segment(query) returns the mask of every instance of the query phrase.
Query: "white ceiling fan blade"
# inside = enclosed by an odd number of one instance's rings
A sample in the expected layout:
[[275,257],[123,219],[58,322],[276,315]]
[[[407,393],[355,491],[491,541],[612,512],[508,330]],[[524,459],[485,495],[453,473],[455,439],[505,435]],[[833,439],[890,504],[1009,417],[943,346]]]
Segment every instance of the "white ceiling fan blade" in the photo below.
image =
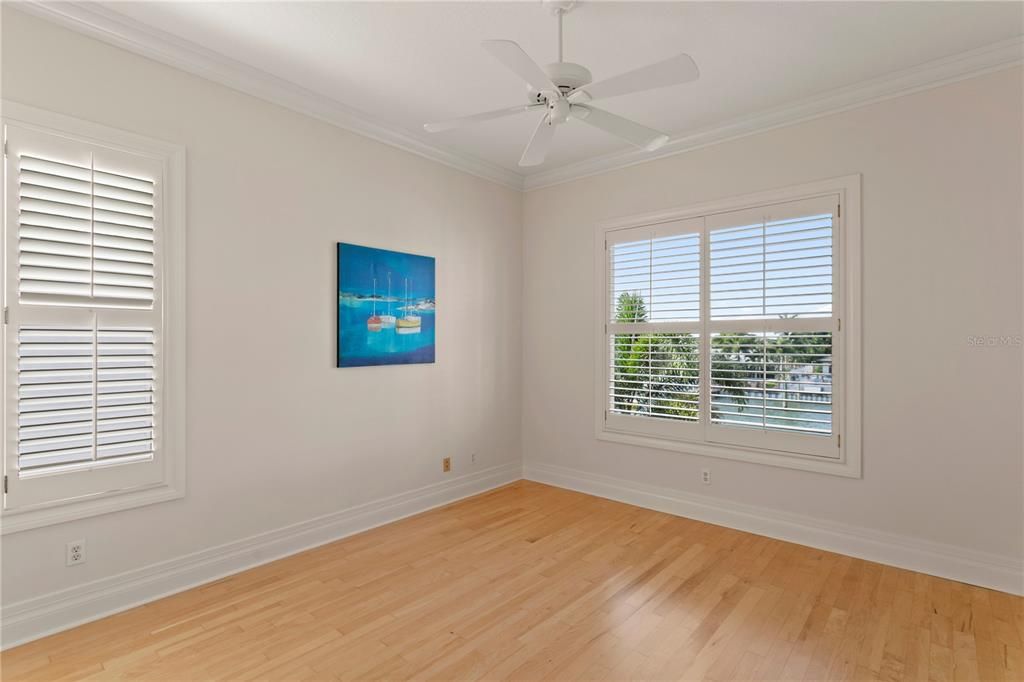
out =
[[575,118],[629,142],[648,151],[653,151],[664,145],[670,139],[665,134],[627,119],[593,107],[574,104],[570,110],[570,115]]
[[432,123],[428,123],[423,126],[425,130],[432,133],[444,131],[462,127],[479,122],[500,118],[524,112],[536,108],[540,108],[544,106],[543,104],[533,104],[531,105],[520,105],[492,111],[485,112],[463,117]]
[[543,163],[553,138],[555,126],[550,120],[549,116],[545,114],[538,125],[519,162],[519,166],[534,166]]
[[570,102],[579,103],[680,84],[696,80],[699,76],[699,71],[693,59],[688,54],[681,54],[669,59],[618,75],[606,80],[584,86],[571,93],[568,97]]
[[481,45],[484,49],[529,85],[538,91],[545,92],[558,92],[558,88],[554,85],[546,73],[517,43],[507,40],[484,40]]

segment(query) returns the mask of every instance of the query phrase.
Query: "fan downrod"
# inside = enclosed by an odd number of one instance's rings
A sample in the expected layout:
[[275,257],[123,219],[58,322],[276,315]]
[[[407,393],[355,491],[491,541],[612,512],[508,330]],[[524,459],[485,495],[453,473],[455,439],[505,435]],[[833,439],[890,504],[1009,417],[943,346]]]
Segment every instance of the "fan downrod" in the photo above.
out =
[[[576,0],[543,0],[543,4],[558,20],[558,61],[546,65],[544,69],[550,79],[558,88],[564,98],[574,90],[592,82],[592,75],[589,70],[579,64],[564,61],[563,54],[563,36],[562,17],[574,9],[577,4]],[[528,87],[528,102],[532,104],[543,104],[548,102],[547,97],[537,90]]]
[[570,13],[577,5],[577,0],[542,0],[542,4],[554,15]]

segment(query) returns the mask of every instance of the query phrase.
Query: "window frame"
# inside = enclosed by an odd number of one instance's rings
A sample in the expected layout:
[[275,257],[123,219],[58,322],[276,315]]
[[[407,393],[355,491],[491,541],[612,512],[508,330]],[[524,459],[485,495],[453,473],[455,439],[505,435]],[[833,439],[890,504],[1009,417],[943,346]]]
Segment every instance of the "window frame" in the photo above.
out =
[[[597,440],[856,478],[862,473],[861,450],[861,174],[846,176],[605,221],[598,224],[595,234],[595,279],[598,287],[595,299],[595,435]],[[736,439],[743,442],[720,443],[708,440],[708,432],[738,428],[709,424],[709,386],[702,371],[701,394],[701,421],[688,437],[680,437],[664,419],[616,415],[609,413],[608,394],[610,371],[609,312],[611,308],[609,246],[622,231],[654,231],[668,223],[682,223],[724,213],[762,209],[775,204],[812,200],[829,196],[839,196],[833,228],[834,259],[833,366],[833,434],[825,437],[834,443],[837,456],[814,455],[771,448],[785,447],[785,438],[775,438],[776,432],[756,432],[765,446],[750,445],[758,439]],[[700,294],[703,303],[709,295],[707,225],[700,237],[703,255]],[[733,321],[702,320],[697,324],[709,334]],[[710,339],[702,339],[701,367],[703,371],[710,359]],[[635,425],[645,421],[649,424],[639,429]],[[772,320],[763,325],[770,328]]]
[[[183,497],[186,489],[186,447],[185,212],[185,147],[4,100],[1,124],[4,137],[4,188],[0,200],[3,217],[3,256],[0,268],[4,314],[3,361],[4,494],[0,514],[0,533],[6,534]],[[8,127],[64,139],[75,145],[87,145],[111,152],[145,158],[160,167],[160,236],[153,263],[161,276],[157,279],[151,316],[159,322],[160,348],[158,381],[161,401],[157,439],[159,455],[147,462],[94,467],[80,471],[37,475],[20,481],[12,458],[16,456],[17,428],[17,401],[10,390],[17,382],[10,377],[17,371],[17,329],[20,322],[93,315],[97,325],[136,318],[131,315],[141,311],[86,305],[19,304],[18,299],[17,248],[17,195],[9,195],[17,184],[16,170],[6,144]],[[38,490],[22,504],[13,503],[7,491],[30,481]],[[144,475],[119,476],[115,471],[122,467],[146,468]]]

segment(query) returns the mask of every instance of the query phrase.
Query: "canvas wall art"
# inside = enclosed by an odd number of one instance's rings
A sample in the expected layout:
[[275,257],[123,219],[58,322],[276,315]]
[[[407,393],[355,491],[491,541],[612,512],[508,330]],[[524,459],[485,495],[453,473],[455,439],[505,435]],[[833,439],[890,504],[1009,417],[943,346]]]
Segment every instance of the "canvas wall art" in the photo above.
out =
[[337,367],[348,367],[400,364],[433,363],[435,359],[435,258],[344,243],[337,243],[338,294]]

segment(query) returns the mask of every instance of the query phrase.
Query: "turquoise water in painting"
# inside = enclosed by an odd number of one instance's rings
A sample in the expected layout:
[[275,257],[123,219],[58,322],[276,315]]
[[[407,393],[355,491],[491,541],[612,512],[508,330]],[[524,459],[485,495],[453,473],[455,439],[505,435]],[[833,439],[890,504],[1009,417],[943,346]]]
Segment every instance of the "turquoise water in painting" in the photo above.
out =
[[[433,363],[435,359],[435,259],[429,257],[343,243],[338,243],[338,367],[398,364]],[[375,314],[382,317],[389,314],[399,319],[408,314],[420,316],[421,324],[415,334],[397,326],[382,326],[377,330],[370,330],[367,320]]]
[[[338,365],[341,367],[392,364],[429,363],[434,362],[435,335],[435,311],[417,310],[413,312],[421,317],[421,332],[412,334],[399,334],[395,328],[385,328],[375,332],[367,330],[367,321],[373,312],[373,302],[369,300],[350,301],[343,300],[339,302],[338,312],[340,336]],[[392,302],[392,314],[400,318],[404,313],[401,302]],[[378,315],[386,315],[387,303],[379,300],[376,307]]]

